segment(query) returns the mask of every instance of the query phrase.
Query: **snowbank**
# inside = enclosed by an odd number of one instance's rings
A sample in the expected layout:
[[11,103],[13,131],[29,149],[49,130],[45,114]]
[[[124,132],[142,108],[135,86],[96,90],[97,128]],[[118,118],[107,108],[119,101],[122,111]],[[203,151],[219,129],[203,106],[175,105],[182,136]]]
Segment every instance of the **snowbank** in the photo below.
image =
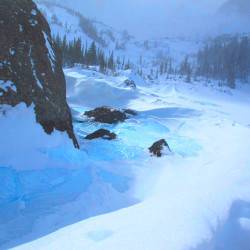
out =
[[[74,153],[77,157],[77,150],[73,150],[70,141],[67,136],[67,134],[56,131],[51,135],[48,135],[44,132],[42,127],[36,122],[33,107],[27,108],[24,103],[12,108],[8,106],[3,106],[1,115],[0,116],[0,137],[2,142],[0,146],[0,166],[5,167],[9,167],[16,170],[25,170],[40,169],[48,167],[54,167],[58,166],[58,161],[53,161],[48,157],[47,152],[55,148],[64,149],[71,152],[73,158]],[[67,164],[67,168],[74,167],[74,165]]]
[[99,73],[94,71],[89,71],[75,68],[73,69],[69,69],[65,71],[67,83],[67,95],[68,101],[72,104],[86,107],[90,108],[94,108],[100,106],[123,107],[132,99],[135,99],[137,96],[137,91],[132,89],[123,87],[119,87],[118,84]]
[[[194,248],[204,240],[209,240],[219,224],[227,218],[230,207],[234,200],[241,199],[250,200],[249,189],[250,176],[249,171],[249,157],[247,153],[250,145],[249,139],[242,148],[242,140],[250,135],[249,130],[240,126],[234,127],[228,122],[222,123],[225,134],[221,135],[221,128],[208,125],[201,121],[200,128],[195,127],[195,131],[207,142],[205,149],[198,157],[186,159],[178,157],[169,159],[155,160],[148,162],[149,166],[161,168],[156,187],[152,190],[150,195],[140,204],[112,213],[93,218],[62,229],[46,237],[16,249],[78,249],[85,248],[91,250],[102,249],[119,250],[128,249],[133,250],[144,249],[151,250],[155,249],[164,250],[169,249],[173,250],[190,249]],[[211,142],[220,136],[221,141],[211,149]],[[203,131],[204,126],[211,138],[204,136]],[[143,182],[138,184],[138,190],[142,189]],[[218,155],[218,148],[225,148]]]
[[47,135],[40,125],[36,122],[33,107],[27,108],[23,103],[14,108],[7,106],[1,106],[0,113],[0,137],[2,142],[0,146],[0,181],[1,185],[0,196],[0,247],[7,248],[47,234],[67,225],[92,216],[128,206],[136,202],[129,193],[133,180],[129,165],[122,170],[118,165],[115,170],[106,162],[95,160],[95,154],[90,155],[85,149],[81,151],[74,149],[66,134],[56,131],[51,135]]

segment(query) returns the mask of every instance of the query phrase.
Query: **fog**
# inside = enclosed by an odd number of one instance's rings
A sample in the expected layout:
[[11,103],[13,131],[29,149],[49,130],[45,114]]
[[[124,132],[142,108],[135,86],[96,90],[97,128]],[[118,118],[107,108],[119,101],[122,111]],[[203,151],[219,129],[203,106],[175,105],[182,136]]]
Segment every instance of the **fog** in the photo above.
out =
[[[121,30],[125,29],[138,38],[150,38],[168,36],[194,36],[215,32],[218,28],[214,22],[218,10],[226,0],[128,0],[124,1],[112,0],[61,0],[60,3],[65,4],[81,12],[86,16],[103,22],[117,29]],[[223,27],[232,24],[223,22]]]

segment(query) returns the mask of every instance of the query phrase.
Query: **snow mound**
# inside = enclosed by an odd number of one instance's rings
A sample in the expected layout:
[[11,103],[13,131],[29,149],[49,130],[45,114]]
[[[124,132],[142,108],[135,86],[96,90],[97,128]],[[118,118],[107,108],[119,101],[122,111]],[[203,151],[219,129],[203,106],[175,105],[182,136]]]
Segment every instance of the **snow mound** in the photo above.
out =
[[68,101],[72,104],[89,108],[95,108],[101,106],[110,106],[116,108],[124,107],[131,99],[135,99],[137,96],[137,91],[129,88],[120,87],[113,81],[106,78],[101,74],[93,71],[91,75],[83,70],[75,69],[65,70],[67,85],[67,95]]
[[[0,137],[2,141],[0,148],[0,181],[1,185],[0,196],[0,247],[9,248],[13,246],[50,233],[62,227],[92,216],[112,211],[133,204],[136,200],[128,193],[134,180],[128,164],[123,170],[118,165],[114,170],[112,164],[107,161],[97,160],[95,153],[90,154],[84,150],[87,145],[81,151],[74,148],[64,133],[56,131],[51,135],[47,135],[36,121],[33,107],[27,108],[23,103],[14,108],[7,106],[0,106]],[[96,144],[97,150],[105,146]],[[28,233],[32,232],[32,236]]]
[[7,106],[2,106],[3,114],[0,114],[0,137],[2,141],[0,148],[0,160],[1,158],[0,166],[10,167],[16,170],[24,170],[39,169],[50,166],[57,166],[58,162],[50,162],[46,154],[47,150],[55,148],[63,148],[67,151],[71,151],[73,155],[78,150],[72,150],[72,146],[69,141],[66,134],[56,131],[51,135],[47,135],[36,121],[34,113],[33,107],[27,108],[25,104],[20,104],[14,108]]

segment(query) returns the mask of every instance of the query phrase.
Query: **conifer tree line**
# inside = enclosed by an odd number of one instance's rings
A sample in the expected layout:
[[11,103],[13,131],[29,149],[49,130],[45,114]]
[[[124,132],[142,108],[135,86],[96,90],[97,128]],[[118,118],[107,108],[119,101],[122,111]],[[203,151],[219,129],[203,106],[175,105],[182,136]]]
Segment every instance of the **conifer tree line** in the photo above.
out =
[[200,50],[197,56],[196,75],[204,77],[211,79],[215,79],[220,80],[227,83],[230,87],[234,88],[236,80],[240,80],[243,82],[249,82],[250,70],[250,39],[248,36],[242,37],[238,37],[220,37],[216,39],[211,43]]
[[[152,67],[148,76],[146,76],[150,79],[158,79],[159,76],[167,74],[167,75],[171,75],[176,74],[176,70],[173,64],[173,59],[170,57],[166,57],[163,59],[161,59],[154,63]],[[141,76],[143,76],[143,72],[142,68],[141,68],[137,70],[137,74]],[[140,57],[140,61],[142,60]],[[141,66],[141,63],[140,64]]]
[[93,41],[89,46],[86,42],[85,45],[80,38],[74,40],[68,43],[66,36],[62,39],[58,34],[54,39],[59,50],[61,50],[62,55],[63,67],[71,67],[75,64],[81,64],[85,66],[99,66],[100,72],[105,72],[108,70],[114,71],[122,69],[123,70],[131,69],[131,65],[130,61],[125,59],[125,57],[122,58],[114,56],[114,52],[112,50],[107,56],[102,49],[96,47],[96,43]]
[[[226,85],[232,88],[235,88],[236,79],[246,83],[250,83],[250,39],[248,36],[242,37],[236,36],[232,37],[222,36],[216,38],[199,50],[196,56],[186,56],[178,66],[170,71],[170,74],[178,75],[185,78],[186,82],[191,82],[192,78],[204,77],[208,80],[217,80],[221,83]],[[161,64],[160,69],[164,68]]]
[[173,74],[175,70],[174,69],[173,65],[172,58],[168,57],[170,58],[167,58],[163,61],[160,63],[159,69],[159,73],[160,75],[167,74]]
[[173,58],[169,56],[170,57],[166,57],[158,62],[157,61],[157,66],[154,70],[153,67],[150,71],[150,78],[154,79],[158,79],[158,77],[163,75],[167,75],[168,77],[172,75],[173,76],[182,75],[180,76],[187,75],[189,71],[190,73],[191,71],[191,66],[189,63],[188,55],[186,58],[185,56],[185,60],[179,65],[177,65],[174,62]]
[[186,80],[187,83],[191,82],[191,78],[194,71],[193,68],[192,64],[191,64],[189,56],[185,56],[184,60],[180,63],[178,70],[179,75],[183,77],[184,76]]

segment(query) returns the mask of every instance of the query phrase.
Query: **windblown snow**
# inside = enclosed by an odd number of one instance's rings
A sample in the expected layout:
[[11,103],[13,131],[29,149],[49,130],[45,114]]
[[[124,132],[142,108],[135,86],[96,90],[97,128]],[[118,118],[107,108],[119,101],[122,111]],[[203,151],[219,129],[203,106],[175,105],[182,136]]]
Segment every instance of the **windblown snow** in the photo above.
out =
[[[219,89],[172,80],[160,79],[158,83],[145,83],[130,71],[120,72],[119,76],[106,76],[91,69],[87,70],[79,67],[65,70],[67,82],[67,95],[74,119],[74,128],[81,145],[81,151],[74,150],[65,136],[57,131],[52,137],[43,133],[42,129],[35,121],[33,110],[22,105],[15,109],[5,105],[0,111],[0,136],[5,143],[0,145],[0,178],[1,182],[0,201],[0,248],[36,249],[141,250],[158,250],[207,249],[224,239],[224,249],[235,249],[229,239],[239,231],[249,233],[250,205],[250,170],[250,115],[249,107],[250,101],[246,86],[240,84],[236,90]],[[84,111],[102,105],[107,105],[119,108],[130,108],[138,111],[138,115],[116,125],[104,125],[89,121],[82,115]],[[155,140],[166,139],[173,153],[158,159],[150,156],[148,149]],[[119,138],[113,141],[96,140],[87,142],[82,138],[100,128],[106,128],[116,133]],[[137,79],[141,81],[134,90],[125,86],[123,81],[128,78]],[[237,206],[236,213],[231,211],[236,202],[244,202],[244,206]],[[244,238],[245,247],[250,243]],[[204,242],[208,247],[199,248]],[[241,237],[238,244],[243,243]]]

